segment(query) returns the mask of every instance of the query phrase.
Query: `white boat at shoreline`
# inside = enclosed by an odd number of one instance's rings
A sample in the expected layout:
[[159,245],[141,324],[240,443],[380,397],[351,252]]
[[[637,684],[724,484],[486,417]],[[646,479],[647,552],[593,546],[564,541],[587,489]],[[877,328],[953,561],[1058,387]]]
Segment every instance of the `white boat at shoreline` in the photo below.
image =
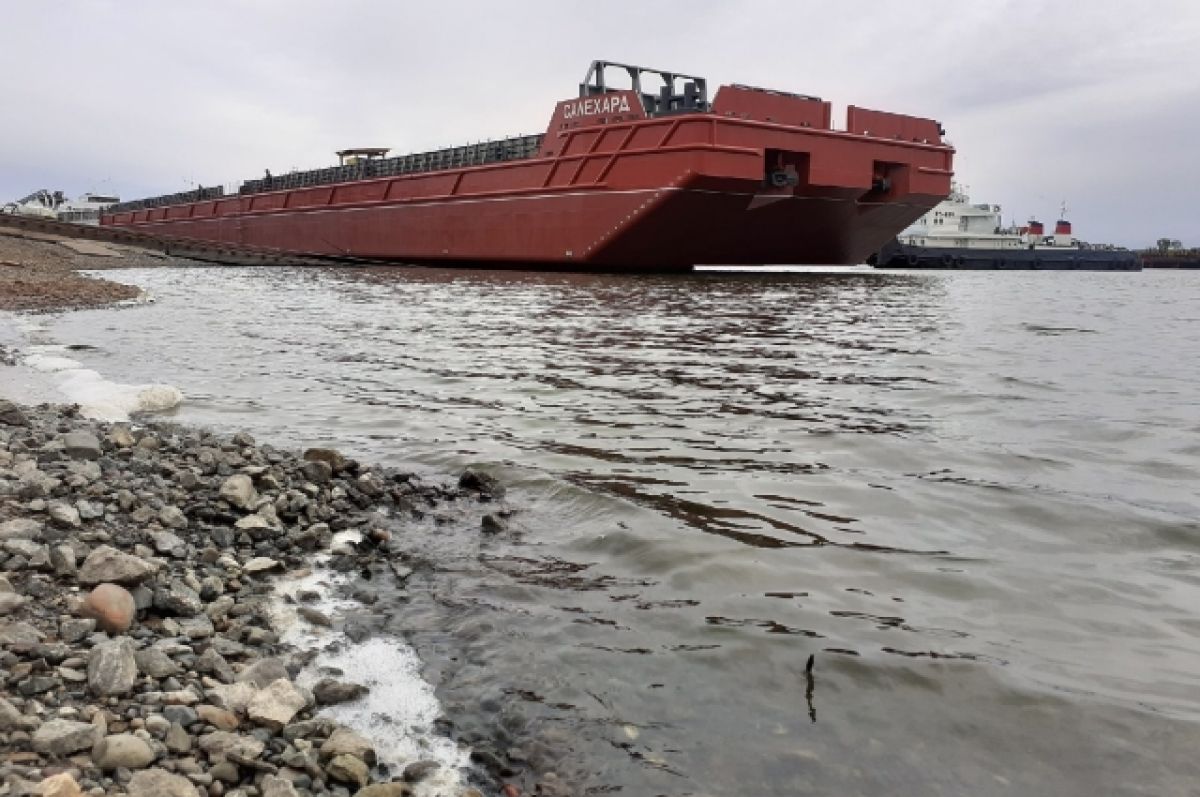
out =
[[22,198],[0,206],[0,213],[50,219],[66,222],[90,225],[98,225],[101,211],[121,201],[118,196],[88,192],[73,200],[66,198],[64,192],[40,189]]

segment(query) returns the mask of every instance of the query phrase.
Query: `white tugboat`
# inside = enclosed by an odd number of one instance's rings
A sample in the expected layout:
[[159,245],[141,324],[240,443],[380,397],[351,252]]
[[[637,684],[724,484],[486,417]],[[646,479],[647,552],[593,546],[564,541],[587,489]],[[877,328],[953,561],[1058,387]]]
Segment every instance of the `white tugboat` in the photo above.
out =
[[1064,205],[1052,235],[1046,235],[1043,223],[1031,219],[1025,226],[1003,225],[1000,205],[972,204],[967,194],[955,184],[949,197],[900,234],[877,255],[873,265],[880,268],[922,268],[1003,270],[1141,270],[1136,253],[1112,247],[1089,245],[1074,238]]

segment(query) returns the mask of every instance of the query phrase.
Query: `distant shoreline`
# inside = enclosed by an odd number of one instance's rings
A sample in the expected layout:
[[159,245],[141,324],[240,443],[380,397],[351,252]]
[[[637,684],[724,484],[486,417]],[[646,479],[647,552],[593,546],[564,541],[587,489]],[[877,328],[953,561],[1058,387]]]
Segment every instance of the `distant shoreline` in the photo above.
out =
[[0,226],[0,310],[45,312],[102,307],[136,298],[143,292],[137,287],[101,278],[85,276],[78,271],[187,265],[193,262],[163,255],[157,252],[127,245],[77,240],[60,235]]

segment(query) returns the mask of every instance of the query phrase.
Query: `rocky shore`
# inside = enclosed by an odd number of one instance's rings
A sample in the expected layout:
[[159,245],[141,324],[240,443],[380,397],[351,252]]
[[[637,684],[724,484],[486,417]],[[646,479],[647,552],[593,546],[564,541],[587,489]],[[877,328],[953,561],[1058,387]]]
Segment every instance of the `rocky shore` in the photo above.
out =
[[31,311],[49,311],[96,307],[137,298],[141,292],[137,287],[79,274],[77,270],[95,270],[189,265],[195,262],[131,246],[80,241],[57,235],[22,230],[0,225],[0,310]]
[[[370,739],[319,714],[325,705],[371,698],[351,673],[326,673],[308,689],[296,680],[318,651],[299,649],[283,640],[274,606],[291,599],[300,621],[322,629],[342,622],[321,610],[310,590],[282,599],[275,585],[280,577],[303,575],[323,553],[332,569],[394,579],[400,587],[413,571],[392,544],[409,519],[449,502],[497,502],[504,491],[487,475],[466,471],[456,484],[435,484],[393,469],[367,467],[330,449],[310,449],[300,454],[258,444],[247,434],[227,436],[169,425],[136,427],[85,420],[72,407],[22,407],[0,399],[0,763],[0,795],[132,795],[138,797],[283,797],[298,795],[381,797],[427,793],[469,797],[482,794],[468,783],[432,792],[443,763],[419,758],[389,767]],[[512,796],[517,790],[483,773],[477,784]],[[484,530],[504,527],[503,510],[485,516]]]

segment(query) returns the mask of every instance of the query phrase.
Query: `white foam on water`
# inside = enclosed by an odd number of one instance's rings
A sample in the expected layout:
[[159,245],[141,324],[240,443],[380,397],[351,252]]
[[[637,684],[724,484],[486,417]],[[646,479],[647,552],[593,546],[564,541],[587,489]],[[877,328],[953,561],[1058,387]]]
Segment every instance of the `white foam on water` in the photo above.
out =
[[[127,421],[132,414],[146,412],[161,412],[178,406],[185,398],[179,389],[171,385],[159,384],[130,385],[109,381],[96,371],[84,368],[79,361],[59,355],[34,352],[23,357],[23,364],[35,370],[58,375],[60,379],[57,388],[68,401],[80,405],[81,413],[87,418],[109,421]],[[41,346],[43,350],[55,350],[63,347]]]
[[23,361],[25,365],[43,372],[58,372],[81,369],[83,364],[70,358],[36,353],[25,356]]
[[336,668],[346,674],[346,678],[369,688],[369,695],[358,700],[327,707],[322,714],[361,733],[374,744],[378,758],[397,774],[408,764],[420,760],[436,760],[442,767],[432,778],[422,782],[417,794],[427,797],[449,797],[456,794],[461,783],[459,769],[468,765],[469,754],[450,739],[435,733],[434,723],[441,713],[441,707],[430,685],[420,677],[420,659],[409,646],[397,639],[375,637],[358,644],[349,643],[321,653],[306,672],[310,680],[300,679],[302,685],[310,687],[319,680],[321,668]]
[[[355,730],[373,743],[378,759],[397,774],[408,764],[421,760],[434,760],[442,766],[433,776],[416,785],[415,797],[454,797],[462,790],[461,770],[469,765],[469,750],[459,748],[451,739],[436,734],[433,724],[442,711],[431,685],[421,678],[419,657],[402,639],[377,637],[358,643],[351,642],[343,633],[299,620],[293,603],[280,599],[271,606],[271,621],[284,642],[306,649],[318,648],[322,651],[298,676],[297,683],[311,689],[331,667],[344,673],[340,678],[366,686],[370,691],[362,699],[323,708],[319,714]],[[305,604],[333,618],[360,608],[357,602],[336,597],[335,591],[347,578],[320,566],[327,557],[320,557],[313,571],[297,578],[277,580],[275,593],[294,597],[302,591],[316,591],[321,597]],[[355,532],[335,536],[334,547],[354,539]]]
[[59,388],[72,402],[80,405],[82,414],[89,418],[111,421],[127,421],[130,415],[140,412],[159,412],[179,406],[183,399],[183,394],[179,389],[169,385],[159,384],[127,385],[106,380],[98,372],[88,369],[77,369],[69,372]]
[[128,421],[133,414],[159,412],[177,407],[184,399],[183,393],[175,386],[163,384],[126,384],[110,381],[97,371],[85,367],[82,362],[68,355],[71,348],[53,340],[44,321],[19,315],[3,314],[0,319],[22,342],[11,352],[18,357],[18,375],[25,368],[17,386],[0,385],[0,392],[22,401],[65,401],[79,405],[82,414],[88,418],[107,421]]

